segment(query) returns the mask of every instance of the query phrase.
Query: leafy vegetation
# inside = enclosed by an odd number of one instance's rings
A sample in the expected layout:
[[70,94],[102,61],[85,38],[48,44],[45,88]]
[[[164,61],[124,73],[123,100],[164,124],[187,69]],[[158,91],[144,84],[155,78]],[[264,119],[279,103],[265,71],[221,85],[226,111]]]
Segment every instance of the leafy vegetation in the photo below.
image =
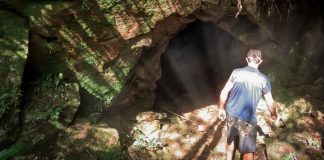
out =
[[27,145],[23,143],[20,143],[16,144],[12,146],[11,147],[1,151],[0,154],[0,159],[2,160],[6,160],[18,154],[23,152],[26,149]]
[[20,88],[22,81],[22,77],[27,54],[28,35],[28,31],[26,21],[22,18],[8,11],[0,10],[0,77],[0,83],[1,81],[0,89],[0,146],[7,145],[13,142],[18,138],[20,130],[19,127],[19,115],[20,110],[19,106],[21,97],[21,92]]
[[[64,78],[62,73],[57,74],[51,73],[43,75],[41,79],[33,83],[26,92],[26,97],[29,101],[26,105],[25,122],[27,127],[24,134],[28,135],[36,129],[40,127],[39,125],[48,122],[52,124],[57,128],[61,128],[62,127],[70,124],[79,105],[80,101],[79,100],[78,86],[76,85],[65,83],[63,80]],[[34,133],[30,135],[38,134],[39,133]]]
[[162,141],[158,134],[152,134],[148,136],[143,134],[139,129],[135,128],[134,131],[134,147],[135,147],[139,150],[146,148],[153,149],[153,150],[156,149],[162,145]]
[[121,2],[120,4],[121,0],[97,0],[97,2],[101,10],[102,9],[104,11],[112,11],[110,10],[114,8],[118,5],[121,4]]
[[31,27],[32,26],[50,26],[51,24],[51,20],[50,22],[49,16],[52,16],[54,12],[58,10],[55,9],[64,8],[65,8],[61,1],[44,1],[38,2],[40,1],[35,2],[29,1],[30,2],[25,2],[25,4],[23,10],[22,9],[23,14],[29,17]]
[[126,148],[123,147],[119,145],[115,146],[114,146],[106,148],[103,150],[98,151],[98,158],[101,160],[122,160],[126,159],[127,155],[127,151]]
[[[4,93],[0,95],[0,117],[2,117],[6,110],[8,110],[12,108],[10,107],[17,106],[18,106],[20,101],[21,93],[18,87],[16,86],[11,86],[13,87],[8,89],[10,90],[4,92]],[[15,111],[18,112],[18,110]]]
[[9,108],[14,108],[18,105],[21,94],[19,88],[21,83],[21,79],[26,58],[27,52],[26,48],[28,35],[27,34],[27,29],[25,28],[23,20],[17,19],[17,17],[11,13],[3,11],[0,11],[0,19],[2,19],[0,23],[0,48],[1,52],[0,57],[0,80],[3,84],[0,88],[0,118],[4,114],[5,110]]

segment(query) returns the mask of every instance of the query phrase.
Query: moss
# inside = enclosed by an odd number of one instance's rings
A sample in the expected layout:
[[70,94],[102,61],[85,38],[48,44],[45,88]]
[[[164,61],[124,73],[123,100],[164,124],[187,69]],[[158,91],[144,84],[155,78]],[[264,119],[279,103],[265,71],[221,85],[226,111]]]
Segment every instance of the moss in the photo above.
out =
[[[147,33],[155,26],[151,20],[155,13],[157,2],[148,0],[136,2],[129,0],[125,1],[121,0],[83,0],[76,4],[68,6],[69,2],[34,2],[26,3],[23,13],[30,17],[32,26],[40,26],[44,27],[49,26],[53,30],[59,31],[59,40],[65,48],[65,52],[60,53],[67,66],[73,73],[76,80],[88,93],[97,98],[105,104],[110,104],[113,99],[120,93],[123,88],[127,76],[134,63],[134,56],[128,54],[133,51],[130,46],[126,46],[119,32],[113,27],[116,21],[115,17],[121,15],[125,14],[130,17],[139,21],[141,33]],[[117,42],[109,41],[108,45],[98,45],[97,39],[102,39],[103,37],[107,39],[113,38],[118,39]],[[53,17],[62,20],[58,28],[51,24]],[[107,52],[115,52],[112,54],[118,54],[116,59],[111,57],[107,56]],[[61,11],[68,7],[66,11],[70,16],[61,16]],[[73,55],[67,55],[67,53],[73,53]],[[125,48],[121,48],[124,44]]]
[[[129,71],[132,66],[130,66],[131,64],[126,63],[119,66],[117,64],[113,64],[110,66],[108,68],[104,73],[101,73],[90,64],[92,63],[88,63],[87,60],[89,60],[90,55],[85,55],[85,57],[84,62],[79,64],[81,68],[77,71],[75,71],[76,76],[82,87],[89,93],[97,98],[99,98],[102,102],[106,104],[110,104],[113,99],[120,93],[123,88],[124,84],[125,81]],[[96,59],[92,57],[91,59],[96,63]]]
[[117,94],[117,91],[112,87],[108,84],[97,78],[95,77],[97,76],[93,76],[93,73],[91,74],[84,73],[80,72],[77,73],[77,77],[82,87],[86,90],[92,95],[98,98],[106,104],[110,104],[115,94]]
[[87,37],[95,37],[95,35],[91,29],[90,27],[89,29],[89,25],[83,20],[79,18],[78,20],[78,18],[76,19],[78,23],[86,33],[87,35]]
[[98,5],[102,11],[108,11],[109,9],[116,8],[116,6],[121,6],[119,5],[121,2],[121,0],[96,0]]
[[126,148],[123,147],[119,145],[117,145],[115,146],[107,147],[99,151],[98,152],[97,150],[99,159],[104,160],[112,160],[112,159],[116,160],[120,160],[127,159],[127,152]]
[[18,133],[15,131],[18,124],[19,123],[18,118],[19,109],[18,106],[20,102],[21,92],[19,88],[22,82],[22,77],[26,60],[27,55],[28,33],[27,25],[25,20],[19,17],[12,13],[5,11],[0,11],[0,74],[0,81],[2,85],[0,87],[0,144],[4,141],[9,139],[13,140],[16,138],[9,138]]
[[126,2],[127,7],[133,12],[131,13],[139,14],[140,16],[141,17],[135,16],[136,19],[139,19],[141,25],[140,25],[142,32],[143,33],[147,33],[151,31],[154,27],[154,23],[152,22],[152,18],[154,15],[155,10],[156,12],[156,6],[158,6],[158,3],[155,1],[147,1],[149,0],[144,1],[136,2],[128,0]]
[[21,19],[13,14],[9,12],[5,11],[0,11],[0,42],[1,56],[12,56],[12,58],[19,59],[26,59],[27,55],[26,53],[27,49],[28,37],[28,31],[27,26],[24,19]]
[[31,24],[31,26],[42,26],[51,25],[50,18],[57,9],[60,9],[65,8],[63,3],[61,1],[53,2],[48,2],[44,1],[46,2],[29,2],[25,3],[24,7],[22,11],[24,15],[28,16]]
[[120,11],[124,10],[124,8],[121,4],[121,1],[119,0],[97,0],[93,1],[87,0],[82,0],[82,2],[78,4],[79,5],[75,8],[79,11],[89,13],[88,17],[89,16],[93,16],[92,17],[91,19],[87,19],[87,24],[89,21],[93,21],[97,23],[98,24],[103,25],[107,27],[112,27],[115,23],[113,15]]
[[287,88],[289,81],[292,76],[291,67],[289,64],[278,64],[277,66],[272,69],[268,76],[270,81],[272,85],[272,89],[274,97],[275,100],[285,104],[287,106],[291,104],[295,98],[291,91]]
[[26,104],[25,123],[29,126],[36,127],[38,123],[42,123],[42,121],[57,122],[62,123],[62,125],[67,125],[71,122],[78,107],[80,103],[79,94],[79,86],[76,84],[72,84],[63,82],[63,74],[51,74],[51,73],[43,76],[39,81],[33,82],[34,86],[29,86],[26,90],[26,100],[27,100]]
[[113,159],[115,160],[119,160],[126,159],[126,149],[128,148],[124,148],[119,142],[119,135],[117,130],[111,128],[107,128],[103,127],[104,128],[98,127],[93,127],[89,132],[89,138],[88,140],[90,143],[91,148],[97,153],[98,157],[98,159],[107,160]]
[[9,159],[18,154],[20,154],[25,150],[27,149],[28,145],[24,143],[18,143],[6,149],[1,151],[0,154],[0,158],[1,160],[5,160]]
[[[116,61],[116,63],[111,63],[106,70],[102,71],[102,67],[99,64],[107,62],[100,51],[91,49],[86,41],[80,41],[75,49],[78,55],[78,60],[73,59],[75,58],[66,59],[67,63],[71,69],[74,73],[82,88],[83,88],[89,93],[93,96],[101,100],[102,103],[106,104],[110,104],[111,102],[117,95],[122,89],[127,76],[130,69],[134,64],[129,62],[132,60],[125,61],[127,62]],[[71,39],[68,33],[64,35],[66,35],[67,39]]]

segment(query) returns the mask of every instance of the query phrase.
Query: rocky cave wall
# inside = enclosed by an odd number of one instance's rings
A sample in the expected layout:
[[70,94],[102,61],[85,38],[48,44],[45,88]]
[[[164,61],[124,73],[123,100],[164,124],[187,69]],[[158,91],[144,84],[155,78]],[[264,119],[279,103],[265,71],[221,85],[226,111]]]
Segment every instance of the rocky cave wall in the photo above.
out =
[[[243,9],[239,16],[235,18],[237,12],[236,1],[230,0],[193,0],[189,1],[175,0],[145,1],[120,0],[112,1],[99,0],[91,1],[87,0],[77,1],[23,1],[1,2],[1,22],[1,74],[2,82],[14,88],[12,94],[8,94],[8,88],[0,88],[1,110],[0,149],[5,147],[18,139],[21,128],[18,124],[25,124],[31,121],[38,122],[28,127],[32,128],[43,121],[50,120],[53,124],[54,134],[58,124],[65,126],[69,125],[77,111],[86,114],[97,112],[107,109],[124,109],[137,103],[146,108],[151,108],[155,100],[156,83],[161,76],[160,56],[166,51],[170,40],[190,23],[198,19],[202,21],[211,23],[228,33],[237,41],[247,48],[251,46],[260,48],[263,52],[266,60],[262,68],[270,78],[274,86],[275,98],[280,101],[287,103],[292,96],[307,94],[322,99],[323,95],[323,47],[321,43],[323,39],[323,15],[321,2],[316,0],[307,2],[299,1],[278,1],[244,0]],[[36,102],[47,90],[53,90],[53,95],[62,95],[61,91],[70,96],[70,100],[59,97]],[[36,109],[44,103],[54,104],[43,110]],[[37,120],[33,120],[34,115],[47,115]],[[20,88],[24,69],[24,85]],[[2,103],[15,101],[8,107]],[[18,133],[12,139],[9,135],[13,132]],[[64,112],[64,108],[70,106],[71,110]],[[22,99],[22,103],[17,103],[18,99]],[[21,119],[16,119],[21,112]],[[56,104],[67,104],[60,107]],[[60,116],[69,113],[69,116]],[[28,97],[25,93],[33,95]],[[17,86],[23,91],[18,91]],[[244,50],[238,52],[244,54]],[[28,106],[36,106],[35,109]],[[12,61],[16,63],[6,63]]]
[[[185,113],[191,109],[189,106],[196,107],[215,104],[219,93],[231,72],[235,68],[245,66],[244,57],[248,47],[227,32],[219,28],[218,26],[211,22],[204,22],[198,20],[188,25],[173,38],[171,40],[165,52],[161,57],[161,63],[162,75],[157,83],[158,87],[156,91],[158,102],[161,98],[172,102],[176,104],[176,107],[172,110],[178,110]],[[185,104],[187,104],[183,107],[180,107]]]
[[[193,24],[189,24],[187,28],[170,41],[170,44],[166,50],[166,55],[162,55],[162,78],[158,81],[159,87],[157,93],[161,92],[158,98],[167,99],[176,104],[186,104],[186,107],[177,106],[184,112],[188,106],[197,106],[214,104],[217,99],[219,91],[224,85],[231,70],[245,65],[244,57],[248,49],[252,47],[260,48],[263,53],[264,59],[263,63],[259,69],[269,77],[273,86],[273,94],[276,100],[287,105],[291,103],[294,97],[303,96],[307,95],[321,100],[324,92],[322,82],[323,73],[321,68],[323,59],[323,47],[319,44],[323,36],[323,15],[321,7],[313,7],[320,2],[314,1],[308,3],[300,2],[273,2],[276,4],[265,4],[265,2],[249,1],[245,1],[245,9],[237,19],[234,15],[228,14],[221,18],[217,19],[218,11],[215,7],[205,8],[204,13],[196,12],[195,15],[197,19],[208,23]],[[276,5],[280,8],[271,8],[272,5]],[[206,104],[197,103],[201,100]],[[218,34],[214,33],[216,30],[220,30]],[[230,41],[228,37],[232,37]]]
[[[91,1],[86,0],[80,1],[23,1],[1,1],[1,16],[8,21],[2,21],[1,36],[2,49],[11,53],[0,53],[5,58],[1,62],[2,68],[11,69],[19,76],[11,76],[4,72],[4,82],[13,83],[13,94],[18,95],[14,97],[7,96],[7,88],[1,90],[1,132],[0,149],[4,148],[16,141],[19,136],[24,138],[18,141],[33,141],[28,143],[36,143],[47,134],[55,134],[60,127],[69,125],[75,114],[77,109],[84,114],[101,112],[111,106],[114,99],[114,106],[126,106],[134,102],[135,94],[143,90],[153,92],[154,88],[153,83],[158,79],[158,75],[154,74],[159,67],[147,67],[156,65],[170,36],[175,33],[186,24],[193,20],[187,16],[199,7],[199,1],[186,2],[180,1],[143,1],[139,2],[131,1],[107,1],[103,0]],[[24,59],[9,66],[7,63],[20,57]],[[15,101],[9,108],[5,102]],[[29,135],[37,134],[36,138],[28,139]],[[25,83],[20,87],[23,78]],[[140,67],[134,68],[135,63]],[[23,34],[17,36],[15,32]],[[14,37],[18,40],[10,40]],[[36,122],[26,126],[31,122]]]

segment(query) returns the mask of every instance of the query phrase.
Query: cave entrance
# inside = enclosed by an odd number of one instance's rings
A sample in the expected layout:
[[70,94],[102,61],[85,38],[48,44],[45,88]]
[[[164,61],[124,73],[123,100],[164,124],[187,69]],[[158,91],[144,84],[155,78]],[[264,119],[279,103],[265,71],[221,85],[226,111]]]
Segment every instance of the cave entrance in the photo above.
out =
[[161,105],[161,102],[168,102],[166,107],[172,106],[172,110],[179,113],[189,112],[195,109],[214,104],[218,101],[219,92],[226,82],[232,70],[237,67],[241,67],[245,64],[244,57],[247,47],[238,40],[225,31],[221,29],[211,22],[203,22],[198,20],[188,25],[183,31],[182,29],[175,37],[171,39],[169,44],[165,52],[161,57],[161,62],[162,74],[157,83],[158,87],[156,91],[156,102]]

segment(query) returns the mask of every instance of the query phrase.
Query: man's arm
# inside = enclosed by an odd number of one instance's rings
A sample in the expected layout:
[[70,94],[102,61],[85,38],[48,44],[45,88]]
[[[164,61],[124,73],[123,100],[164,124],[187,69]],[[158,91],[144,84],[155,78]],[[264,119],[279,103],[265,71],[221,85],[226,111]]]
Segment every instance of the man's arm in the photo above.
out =
[[228,94],[232,88],[234,84],[232,82],[228,81],[225,86],[222,90],[219,98],[219,108],[220,106],[219,114],[219,118],[223,120],[226,118],[225,108],[225,104],[228,97]]
[[269,93],[264,94],[265,99],[269,108],[271,114],[271,118],[275,120],[277,119],[276,105],[272,97],[271,91],[267,92]]

